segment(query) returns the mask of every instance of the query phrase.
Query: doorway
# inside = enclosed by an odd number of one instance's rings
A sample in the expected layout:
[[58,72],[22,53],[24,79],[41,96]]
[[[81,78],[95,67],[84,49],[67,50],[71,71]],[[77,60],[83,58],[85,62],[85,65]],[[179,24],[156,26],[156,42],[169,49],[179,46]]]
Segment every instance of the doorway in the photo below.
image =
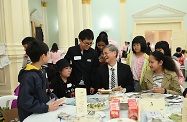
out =
[[159,41],[164,40],[162,41],[167,41],[169,44],[171,48],[172,46],[172,31],[170,30],[149,30],[145,31],[145,38],[147,42],[150,42],[150,46],[152,51],[154,51],[155,44]]

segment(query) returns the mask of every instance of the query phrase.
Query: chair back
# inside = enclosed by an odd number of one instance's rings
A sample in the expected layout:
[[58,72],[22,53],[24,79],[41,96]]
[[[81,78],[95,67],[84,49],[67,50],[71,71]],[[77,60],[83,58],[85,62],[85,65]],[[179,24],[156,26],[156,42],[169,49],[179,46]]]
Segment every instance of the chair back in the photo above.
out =
[[17,99],[17,96],[11,95],[7,95],[5,96],[1,96],[0,99],[0,106],[1,108],[5,107],[9,107],[9,109],[11,109],[11,105],[13,100]]

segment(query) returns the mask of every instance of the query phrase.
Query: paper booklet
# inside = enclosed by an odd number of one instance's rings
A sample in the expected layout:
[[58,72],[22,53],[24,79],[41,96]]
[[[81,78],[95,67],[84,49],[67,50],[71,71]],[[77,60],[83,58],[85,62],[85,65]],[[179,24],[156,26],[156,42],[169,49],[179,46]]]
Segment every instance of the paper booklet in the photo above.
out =
[[46,104],[48,105],[52,103],[54,103],[60,105],[61,105],[66,102],[66,98],[65,97],[55,100],[55,98],[49,100]]

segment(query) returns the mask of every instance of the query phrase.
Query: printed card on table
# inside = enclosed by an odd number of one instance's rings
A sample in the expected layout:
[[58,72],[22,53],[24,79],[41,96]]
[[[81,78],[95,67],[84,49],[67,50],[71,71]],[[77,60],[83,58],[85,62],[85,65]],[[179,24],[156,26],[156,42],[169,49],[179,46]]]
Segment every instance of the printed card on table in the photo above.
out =
[[75,91],[76,105],[76,112],[77,116],[80,116],[87,115],[87,96],[86,89],[84,88],[76,88]]
[[164,99],[152,99],[148,98],[146,99],[145,97],[143,100],[142,98],[139,102],[139,108],[143,109],[145,111],[153,111],[151,110],[155,111],[157,111],[155,110],[162,112],[160,113],[164,114],[166,109],[165,106],[166,103]]

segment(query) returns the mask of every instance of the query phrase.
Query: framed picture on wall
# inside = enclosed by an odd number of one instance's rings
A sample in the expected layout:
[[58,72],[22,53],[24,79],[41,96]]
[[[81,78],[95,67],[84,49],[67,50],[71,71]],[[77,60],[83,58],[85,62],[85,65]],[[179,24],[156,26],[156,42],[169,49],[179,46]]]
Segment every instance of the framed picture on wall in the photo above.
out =
[[36,38],[37,40],[42,41],[43,41],[43,33],[42,24],[40,24],[36,22],[31,21],[32,31],[32,36]]

